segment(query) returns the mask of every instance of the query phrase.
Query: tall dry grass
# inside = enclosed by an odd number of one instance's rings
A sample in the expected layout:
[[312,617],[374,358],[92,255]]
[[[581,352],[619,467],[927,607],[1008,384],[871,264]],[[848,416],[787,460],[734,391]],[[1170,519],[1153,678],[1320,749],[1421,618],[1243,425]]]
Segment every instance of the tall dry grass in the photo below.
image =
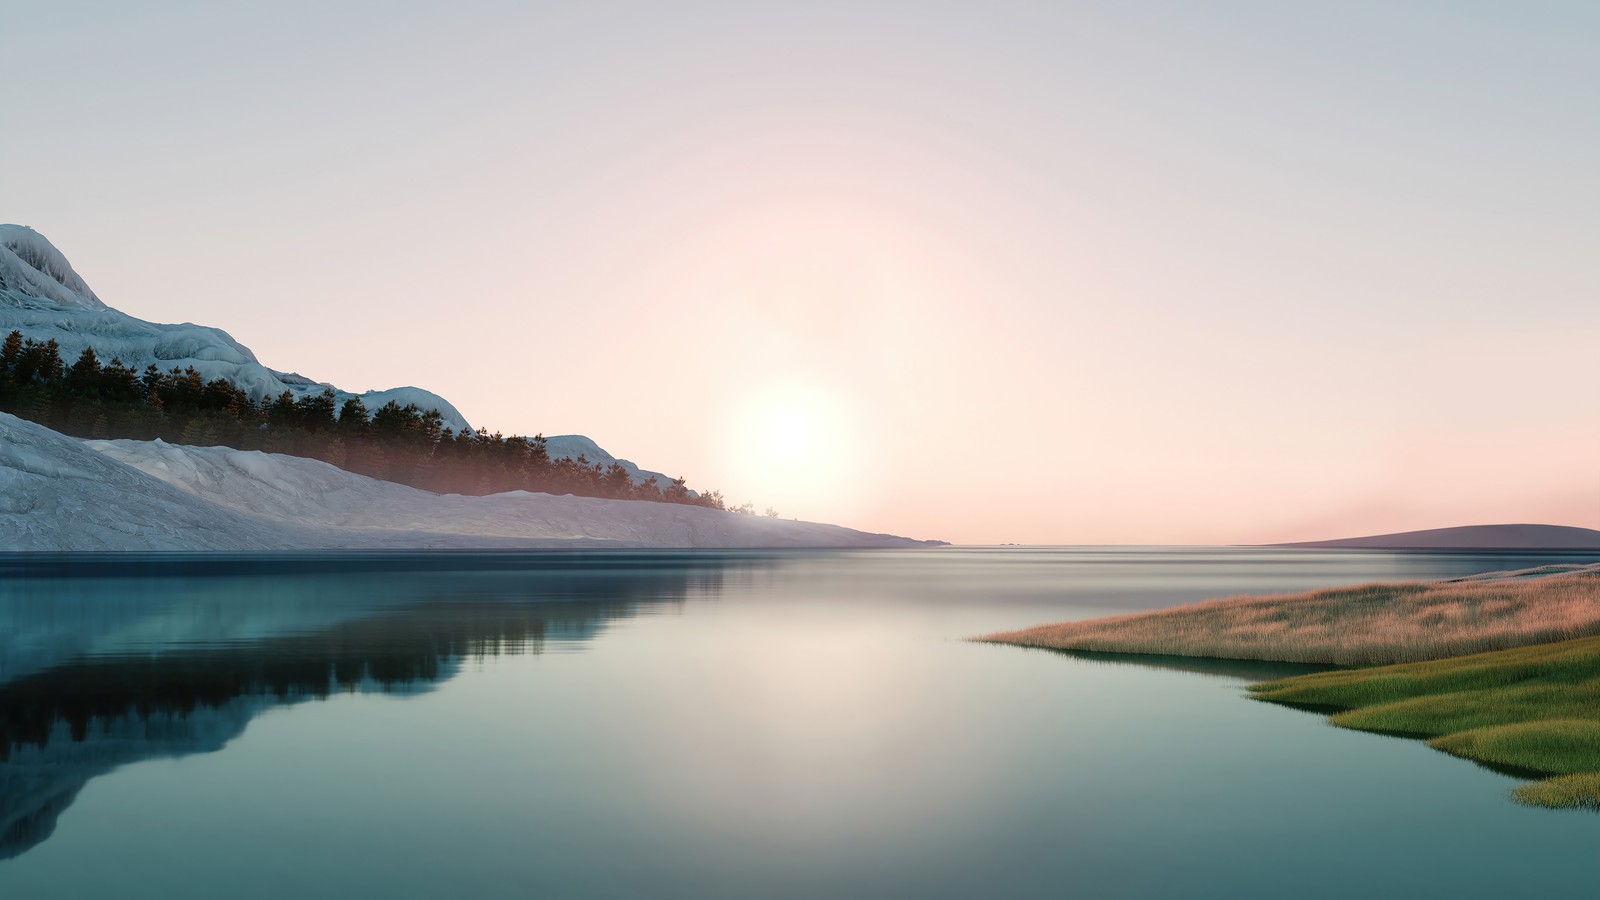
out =
[[1428,660],[1564,640],[1600,634],[1600,566],[1556,567],[1434,582],[1376,583],[1291,594],[1224,598],[1155,612],[1041,626],[980,637],[980,641],[1044,648],[1351,665],[1367,665]]

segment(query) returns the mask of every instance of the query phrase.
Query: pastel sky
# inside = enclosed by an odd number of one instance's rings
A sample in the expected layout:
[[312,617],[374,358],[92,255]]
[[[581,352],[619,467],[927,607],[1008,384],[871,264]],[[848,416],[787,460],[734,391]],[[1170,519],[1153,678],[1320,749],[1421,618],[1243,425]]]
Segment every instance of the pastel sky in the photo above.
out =
[[141,318],[220,325],[270,364],[356,390],[416,383],[449,397],[473,422],[508,432],[587,433],[615,453],[787,515],[960,542],[1199,543],[1295,540],[1488,522],[1600,525],[1600,7],[1593,2],[869,2],[737,3],[65,2],[9,5],[0,28],[0,84],[6,85],[0,159],[0,220],[32,225],[54,241],[107,302]]

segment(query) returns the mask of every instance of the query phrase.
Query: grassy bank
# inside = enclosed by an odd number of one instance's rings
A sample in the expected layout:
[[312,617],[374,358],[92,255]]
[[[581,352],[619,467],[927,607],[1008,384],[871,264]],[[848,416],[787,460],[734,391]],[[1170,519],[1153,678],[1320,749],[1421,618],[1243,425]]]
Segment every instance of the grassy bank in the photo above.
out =
[[1562,566],[1433,582],[1378,583],[1293,594],[1226,598],[1148,613],[1048,625],[986,636],[977,640],[1044,648],[1115,653],[1138,653],[1344,665],[1375,665],[1436,659],[1600,635],[1600,566]]
[[1600,811],[1600,636],[1428,662],[1309,674],[1255,685],[1249,688],[1257,699],[1301,707],[1337,710],[1330,722],[1346,728],[1424,738],[1437,749],[1504,771],[1543,779],[1514,789],[1514,795],[1520,802],[1549,807],[1583,807]]

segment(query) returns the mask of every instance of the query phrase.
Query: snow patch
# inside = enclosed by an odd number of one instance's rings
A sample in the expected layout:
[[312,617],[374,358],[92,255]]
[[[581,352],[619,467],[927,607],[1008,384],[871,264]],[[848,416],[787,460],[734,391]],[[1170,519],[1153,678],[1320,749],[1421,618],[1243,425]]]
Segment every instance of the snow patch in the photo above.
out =
[[156,478],[114,461],[70,438],[0,412],[0,549],[11,551],[104,550],[190,550],[291,549],[304,543],[291,531],[200,500]]
[[80,441],[0,412],[0,551],[126,550],[457,549],[568,547],[695,548],[832,548],[917,546],[920,542],[829,525],[752,516],[682,505],[517,492],[486,496],[439,495],[358,475],[315,460],[219,447],[187,447],[156,441]]
[[11,224],[0,224],[0,293],[14,293],[20,296],[44,298],[67,307],[87,309],[105,309],[104,305],[72,267],[63,254],[41,235],[29,227]]

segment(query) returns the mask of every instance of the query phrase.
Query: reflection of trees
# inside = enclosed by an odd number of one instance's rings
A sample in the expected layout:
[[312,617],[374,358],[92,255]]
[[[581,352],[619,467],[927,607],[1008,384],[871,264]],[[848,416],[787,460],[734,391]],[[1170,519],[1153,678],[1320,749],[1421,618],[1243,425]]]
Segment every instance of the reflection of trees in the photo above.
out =
[[152,648],[157,652],[100,657],[85,656],[0,684],[0,860],[17,855],[47,838],[86,780],[129,762],[219,749],[264,709],[341,692],[410,693],[450,677],[464,660],[542,652],[548,641],[588,641],[610,620],[634,615],[642,606],[678,602],[691,593],[715,594],[729,560],[702,559],[691,565],[590,568],[571,566],[536,572],[450,572],[447,578],[417,576],[385,609],[308,631],[232,643]]
[[1259,660],[1174,656],[1170,655],[1071,650],[1048,648],[1027,648],[1069,657],[1096,664],[1123,665],[1180,671],[1247,681],[1264,681],[1335,669],[1339,666],[1302,663],[1289,663]]
[[[216,647],[165,653],[153,658],[84,659],[0,686],[0,761],[6,761],[18,744],[47,745],[58,722],[66,725],[73,740],[86,740],[94,723],[107,723],[130,715],[147,719],[153,714],[188,714],[201,707],[218,707],[240,696],[259,695],[282,699],[327,697],[331,692],[372,687],[383,690],[439,680],[445,663],[454,659],[541,652],[552,606],[510,607],[503,604],[442,603],[424,606],[383,617],[340,624],[322,633],[275,638],[235,647]],[[590,626],[631,612],[626,604],[562,603],[558,615]]]

